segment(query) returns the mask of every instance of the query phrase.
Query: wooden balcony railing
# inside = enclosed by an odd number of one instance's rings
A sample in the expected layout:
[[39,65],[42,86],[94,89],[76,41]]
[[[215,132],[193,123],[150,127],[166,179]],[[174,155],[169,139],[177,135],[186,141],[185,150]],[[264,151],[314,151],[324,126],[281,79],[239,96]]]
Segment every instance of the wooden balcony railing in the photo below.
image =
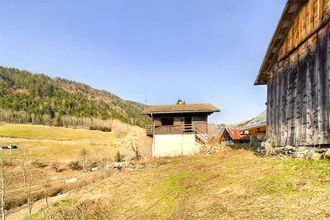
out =
[[208,143],[208,139],[207,132],[205,131],[200,130],[198,127],[192,124],[182,124],[184,125],[179,125],[165,126],[155,127],[155,131],[154,131],[152,126],[147,126],[146,129],[146,134],[151,137],[155,134],[195,134],[196,140],[197,141],[202,144],[204,144]]

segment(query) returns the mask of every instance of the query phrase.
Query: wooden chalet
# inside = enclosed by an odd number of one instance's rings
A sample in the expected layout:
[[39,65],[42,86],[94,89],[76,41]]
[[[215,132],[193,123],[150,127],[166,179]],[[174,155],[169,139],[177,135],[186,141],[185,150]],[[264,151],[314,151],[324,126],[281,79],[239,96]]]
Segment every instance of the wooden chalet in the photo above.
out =
[[330,94],[329,84],[330,76],[330,41],[329,37],[330,33],[330,0],[288,0],[269,46],[255,83],[255,85],[267,85],[267,135],[276,146],[313,146],[328,145],[330,142]]
[[256,117],[249,121],[245,126],[241,128],[242,133],[250,136],[251,137],[257,137],[258,139],[265,140],[266,132],[266,111],[264,111]]
[[151,117],[153,122],[151,126],[147,127],[147,135],[153,137],[152,155],[156,157],[169,156],[190,155],[198,153],[201,144],[207,144],[208,140],[208,116],[215,112],[219,112],[219,109],[210,104],[186,104],[182,101],[178,101],[177,105],[160,105],[147,107],[142,113]]
[[220,143],[223,143],[229,145],[238,144],[249,143],[249,136],[247,135],[242,134],[241,130],[238,128],[225,128],[223,132],[220,137]]

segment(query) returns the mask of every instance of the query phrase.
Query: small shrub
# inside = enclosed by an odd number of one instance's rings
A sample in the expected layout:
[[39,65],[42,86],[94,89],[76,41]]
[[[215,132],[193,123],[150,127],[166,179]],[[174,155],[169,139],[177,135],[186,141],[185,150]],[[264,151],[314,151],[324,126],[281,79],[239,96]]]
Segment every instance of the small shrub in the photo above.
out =
[[92,161],[91,163],[90,161],[90,166],[91,168],[98,167],[103,167],[103,163],[100,161]]
[[115,134],[117,138],[122,138],[126,136],[127,134],[127,132],[123,131],[116,131]]
[[115,156],[115,162],[122,162],[123,160],[123,155],[119,152],[121,151],[117,151],[116,155]]
[[131,144],[131,148],[135,155],[135,159],[134,157],[135,160],[140,160],[142,157],[141,152],[140,154],[138,145],[134,144]]
[[32,166],[36,168],[40,168],[41,169],[47,167],[47,166],[48,165],[41,162],[35,161],[31,163]]
[[59,172],[63,171],[63,170],[60,165],[61,164],[57,162],[53,162],[51,165],[51,167],[55,172]]
[[96,130],[104,132],[110,132],[113,130],[109,127],[105,127],[97,126],[90,126],[89,129],[92,130]]
[[80,170],[82,170],[82,166],[80,165],[78,161],[73,161],[69,163],[68,166],[71,170],[75,171]]
[[13,167],[17,165],[14,163],[14,162],[6,160],[3,160],[3,163],[5,167]]

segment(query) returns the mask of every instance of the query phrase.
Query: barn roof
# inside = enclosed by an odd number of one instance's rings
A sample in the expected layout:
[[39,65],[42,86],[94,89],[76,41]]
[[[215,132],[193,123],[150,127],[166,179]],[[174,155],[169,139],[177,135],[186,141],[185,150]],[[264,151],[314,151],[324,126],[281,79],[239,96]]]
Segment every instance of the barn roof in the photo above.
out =
[[240,129],[244,130],[247,130],[255,128],[259,128],[265,126],[266,126],[266,111],[264,111],[256,117],[252,119],[249,123]]
[[163,114],[182,113],[210,113],[219,112],[220,110],[216,107],[211,104],[177,104],[175,105],[158,105],[150,106],[146,108],[142,111],[142,114],[146,115],[157,114]]
[[270,43],[262,64],[255,82],[255,85],[263,85],[267,83],[267,79],[269,68],[274,64],[272,63],[276,62],[278,53],[283,43],[293,21],[296,14],[299,10],[302,5],[302,4],[306,2],[306,0],[288,0],[281,17],[274,34]]
[[243,139],[248,138],[248,136],[244,135],[241,134],[241,130],[238,128],[225,128],[225,130],[223,134],[226,132],[228,133],[232,140],[238,141],[239,140],[245,140]]

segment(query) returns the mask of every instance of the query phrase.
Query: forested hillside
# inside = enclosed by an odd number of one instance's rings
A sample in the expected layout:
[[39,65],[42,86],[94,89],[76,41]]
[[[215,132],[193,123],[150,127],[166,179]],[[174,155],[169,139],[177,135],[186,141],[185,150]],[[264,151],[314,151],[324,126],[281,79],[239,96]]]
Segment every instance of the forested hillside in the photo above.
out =
[[40,124],[62,126],[86,126],[90,127],[97,126],[104,124],[112,119],[117,119],[126,123],[143,127],[150,122],[148,118],[140,114],[143,107],[142,104],[124,100],[106,91],[98,90],[94,89],[87,85],[59,78],[52,78],[42,74],[33,74],[29,72],[12,68],[0,67],[0,121],[19,123],[25,123]]

